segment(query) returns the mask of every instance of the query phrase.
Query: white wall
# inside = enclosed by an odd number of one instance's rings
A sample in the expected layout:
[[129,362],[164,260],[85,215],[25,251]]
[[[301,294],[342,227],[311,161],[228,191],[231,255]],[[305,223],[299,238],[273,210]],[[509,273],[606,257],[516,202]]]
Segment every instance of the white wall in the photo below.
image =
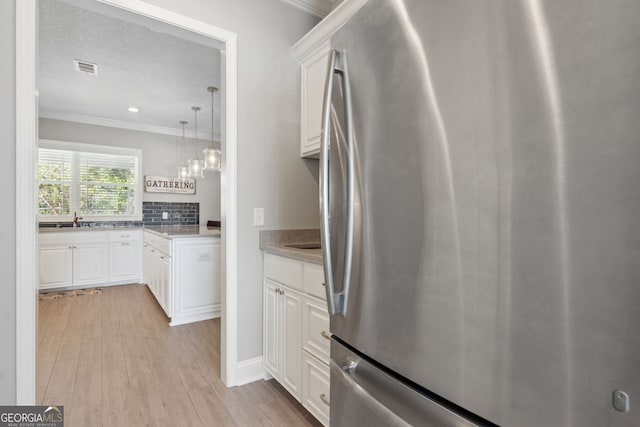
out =
[[[262,355],[262,255],[258,247],[258,229],[252,226],[252,207],[265,207],[265,228],[299,228],[318,227],[317,188],[317,161],[298,158],[299,130],[299,68],[288,49],[317,22],[316,18],[277,0],[148,0],[149,3],[237,33],[238,47],[239,98],[238,103],[238,155],[239,159],[238,208],[239,305],[238,324],[239,332],[238,355],[240,361]],[[15,40],[15,0],[2,0],[0,4],[0,133],[0,172],[7,200],[15,200],[15,172]],[[0,284],[0,337],[2,344],[0,355],[0,403],[15,403],[15,239],[13,235],[16,219],[12,208],[1,212],[0,266],[4,279]]]
[[319,228],[317,185],[317,161],[299,159],[300,104],[299,67],[289,48],[319,20],[279,0],[185,0],[178,2],[171,0],[145,0],[149,3],[236,33],[238,37],[238,223],[238,334],[238,360],[246,360],[262,355],[262,284],[263,258],[258,246],[258,228],[252,225],[254,207],[265,207],[265,228]]
[[[176,138],[173,136],[101,126],[41,118],[39,122],[40,139],[47,139],[141,149],[143,153],[142,170],[143,175],[176,176]],[[208,172],[205,179],[196,179],[196,195],[149,193],[143,193],[143,201],[152,201],[200,203],[200,224],[206,224],[206,220],[220,220],[220,174]],[[186,157],[192,157],[194,153],[194,145],[187,139],[186,149]],[[208,145],[207,141],[198,141],[201,149]],[[183,151],[179,149],[180,157]]]
[[15,249],[16,241],[15,236],[16,222],[14,202],[16,198],[15,185],[15,143],[16,139],[15,126],[15,0],[0,1],[0,63],[0,180],[3,184],[3,196],[7,208],[0,210],[0,268],[3,277],[0,283],[0,360],[0,405],[16,404],[16,378],[15,374],[16,364],[16,339],[15,330],[16,324],[15,295],[16,262]]

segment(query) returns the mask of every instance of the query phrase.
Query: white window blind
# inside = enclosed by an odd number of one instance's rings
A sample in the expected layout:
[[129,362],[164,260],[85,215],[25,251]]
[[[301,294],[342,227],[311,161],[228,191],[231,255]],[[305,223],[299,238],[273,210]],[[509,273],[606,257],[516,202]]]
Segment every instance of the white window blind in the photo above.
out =
[[[134,154],[125,154],[109,153],[103,151],[120,151],[124,149],[101,147],[100,152],[80,151],[56,148],[40,147],[39,152],[38,172],[39,182],[39,211],[41,220],[57,219],[72,216],[74,211],[85,219],[99,219],[104,220],[133,219],[140,216],[139,156]],[[87,148],[87,144],[80,144],[83,148]]]

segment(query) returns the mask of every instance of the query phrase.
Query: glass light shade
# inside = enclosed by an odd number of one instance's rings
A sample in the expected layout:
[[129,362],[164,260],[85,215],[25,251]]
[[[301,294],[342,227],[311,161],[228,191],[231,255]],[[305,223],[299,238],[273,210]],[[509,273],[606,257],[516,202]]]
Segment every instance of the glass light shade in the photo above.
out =
[[221,150],[212,147],[208,147],[203,150],[204,156],[204,170],[209,171],[214,171],[218,172],[221,171]]
[[197,159],[188,159],[188,168],[189,172],[188,174],[190,178],[204,178],[204,161],[196,158]]
[[189,170],[188,166],[184,165],[182,165],[178,167],[178,177],[182,179],[185,179],[189,177]]

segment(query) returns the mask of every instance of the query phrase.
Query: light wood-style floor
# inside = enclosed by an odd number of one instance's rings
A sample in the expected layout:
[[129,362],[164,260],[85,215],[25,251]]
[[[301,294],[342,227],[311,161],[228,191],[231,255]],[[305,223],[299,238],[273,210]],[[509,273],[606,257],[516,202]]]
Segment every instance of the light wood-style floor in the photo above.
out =
[[39,333],[37,375],[37,398],[39,404],[64,405],[66,426],[260,426],[318,426],[317,421],[275,381],[259,381],[240,387],[226,388],[219,378],[220,354],[220,323],[217,319],[170,328],[166,317],[145,285],[129,285],[106,288],[103,294],[80,296],[56,300],[41,300],[39,307]]

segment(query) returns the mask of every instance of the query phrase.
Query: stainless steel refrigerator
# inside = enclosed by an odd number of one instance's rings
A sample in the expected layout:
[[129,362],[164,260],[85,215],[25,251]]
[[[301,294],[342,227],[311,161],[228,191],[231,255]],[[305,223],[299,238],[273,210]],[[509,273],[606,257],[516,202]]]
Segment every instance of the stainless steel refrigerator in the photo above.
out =
[[321,155],[321,202],[326,284],[331,315],[331,426],[423,425],[428,426],[498,425],[523,427],[556,426],[640,426],[640,0],[370,0],[331,40],[332,53],[325,97],[323,145]]

